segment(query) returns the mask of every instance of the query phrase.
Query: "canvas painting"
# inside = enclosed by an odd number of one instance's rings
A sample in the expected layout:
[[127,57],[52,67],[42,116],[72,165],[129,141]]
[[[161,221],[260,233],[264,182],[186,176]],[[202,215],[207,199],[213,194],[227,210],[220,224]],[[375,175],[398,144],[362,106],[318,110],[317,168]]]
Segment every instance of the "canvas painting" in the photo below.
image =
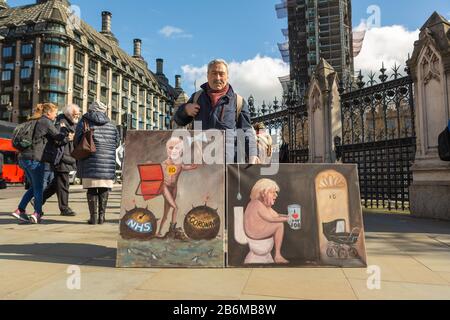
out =
[[236,165],[227,166],[228,256],[227,265],[231,267],[324,267],[328,266],[345,267],[366,267],[367,261],[365,247],[364,229],[361,205],[357,167],[353,165],[289,164],[280,164],[276,174],[265,175],[263,166]]
[[[120,235],[118,243],[117,260],[117,267],[172,267],[176,268],[191,267],[224,267],[225,168],[223,150],[223,135],[219,130],[212,134],[185,132],[183,136],[177,136],[171,131],[129,131],[126,138],[123,171],[123,184],[120,223]],[[213,161],[205,161],[207,152],[209,158],[214,157]],[[210,145],[221,146],[218,151]]]

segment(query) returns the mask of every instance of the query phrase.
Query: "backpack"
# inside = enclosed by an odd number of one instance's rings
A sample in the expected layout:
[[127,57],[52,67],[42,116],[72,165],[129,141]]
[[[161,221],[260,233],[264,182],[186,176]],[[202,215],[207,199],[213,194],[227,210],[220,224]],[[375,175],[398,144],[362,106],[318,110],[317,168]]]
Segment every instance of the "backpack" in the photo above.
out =
[[[236,121],[238,121],[240,115],[243,107],[244,101],[243,97],[237,94],[236,93],[237,103],[237,114]],[[198,90],[194,95],[192,104],[197,104],[200,97],[204,90]],[[187,127],[190,131],[193,127],[193,124],[192,123]]]
[[450,133],[449,128],[446,127],[444,131],[439,135],[438,140],[438,146],[439,156],[442,161],[450,161]]
[[17,149],[19,152],[23,152],[31,148],[33,144],[33,138],[37,120],[32,120],[21,124],[16,127],[13,133],[12,142],[13,147]]

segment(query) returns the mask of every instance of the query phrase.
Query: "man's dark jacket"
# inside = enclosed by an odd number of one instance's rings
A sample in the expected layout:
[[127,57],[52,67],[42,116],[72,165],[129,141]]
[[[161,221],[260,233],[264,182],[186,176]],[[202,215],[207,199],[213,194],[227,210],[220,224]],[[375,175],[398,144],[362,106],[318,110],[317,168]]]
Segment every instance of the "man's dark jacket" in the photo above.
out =
[[[191,123],[193,120],[202,122],[202,130],[216,129],[220,130],[235,129],[242,129],[247,130],[252,128],[250,114],[247,102],[244,100],[242,110],[238,119],[236,119],[237,115],[237,97],[231,85],[226,95],[219,100],[215,108],[212,107],[211,101],[207,93],[208,83],[202,85],[203,92],[200,96],[197,103],[201,106],[200,111],[195,118],[188,116],[185,110],[186,104],[180,106],[174,116],[174,121],[180,126],[185,126]],[[188,103],[193,103],[194,95],[193,94]]]
[[[74,149],[74,145],[73,141],[70,141],[59,148],[63,148],[63,154],[60,162],[54,166],[55,172],[68,173],[72,171],[76,171],[76,159],[70,156]],[[58,130],[63,122],[70,133],[75,133],[76,128],[76,124],[71,121],[66,115],[62,114],[57,117],[56,122],[56,126]]]
[[[193,103],[195,94],[191,96],[188,103],[180,106],[174,116],[174,120],[176,124],[183,127],[194,121],[202,123],[202,130],[207,130],[214,129],[226,131],[226,144],[227,162],[230,158],[230,151],[232,157],[234,155],[234,161],[237,161],[237,149],[242,150],[241,154],[245,153],[248,162],[248,156],[257,156],[256,140],[251,122],[251,118],[248,105],[244,98],[242,109],[237,120],[237,96],[230,84],[226,95],[219,99],[217,105],[213,108],[211,101],[207,92],[209,84],[205,83],[201,87],[203,91],[197,102],[200,106],[200,110],[195,118],[188,116],[185,109],[187,104]],[[245,139],[246,145],[237,145],[236,133],[235,129],[241,129],[248,135]]]

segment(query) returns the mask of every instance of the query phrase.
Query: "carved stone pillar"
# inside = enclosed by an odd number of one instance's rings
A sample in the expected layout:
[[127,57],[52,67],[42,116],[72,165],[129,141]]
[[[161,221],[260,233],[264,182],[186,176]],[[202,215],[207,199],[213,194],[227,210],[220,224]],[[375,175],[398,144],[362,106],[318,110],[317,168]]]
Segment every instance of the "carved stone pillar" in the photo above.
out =
[[322,59],[317,67],[311,80],[307,94],[307,100],[309,123],[309,161],[313,163],[334,163],[336,159],[333,144],[333,140],[336,135],[340,135],[341,131],[340,102],[340,96],[338,90],[338,75],[330,64]]
[[444,130],[450,117],[450,23],[441,16],[435,12],[422,28],[419,38],[415,45],[412,57],[408,62],[414,82],[415,94],[414,98],[415,106],[415,120],[417,140],[417,149],[416,158],[413,168],[413,183],[410,188],[411,213],[415,216],[450,220],[450,163],[441,161],[438,156],[438,135]]

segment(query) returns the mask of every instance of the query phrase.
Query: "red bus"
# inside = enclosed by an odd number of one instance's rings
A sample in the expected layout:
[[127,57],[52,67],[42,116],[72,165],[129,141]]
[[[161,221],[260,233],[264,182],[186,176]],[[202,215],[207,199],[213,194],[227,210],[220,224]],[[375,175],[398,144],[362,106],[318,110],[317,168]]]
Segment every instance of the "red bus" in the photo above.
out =
[[12,140],[4,138],[0,138],[0,153],[2,153],[4,158],[3,172],[2,177],[7,183],[24,183],[24,171],[19,167],[18,162],[18,152],[12,145]]

